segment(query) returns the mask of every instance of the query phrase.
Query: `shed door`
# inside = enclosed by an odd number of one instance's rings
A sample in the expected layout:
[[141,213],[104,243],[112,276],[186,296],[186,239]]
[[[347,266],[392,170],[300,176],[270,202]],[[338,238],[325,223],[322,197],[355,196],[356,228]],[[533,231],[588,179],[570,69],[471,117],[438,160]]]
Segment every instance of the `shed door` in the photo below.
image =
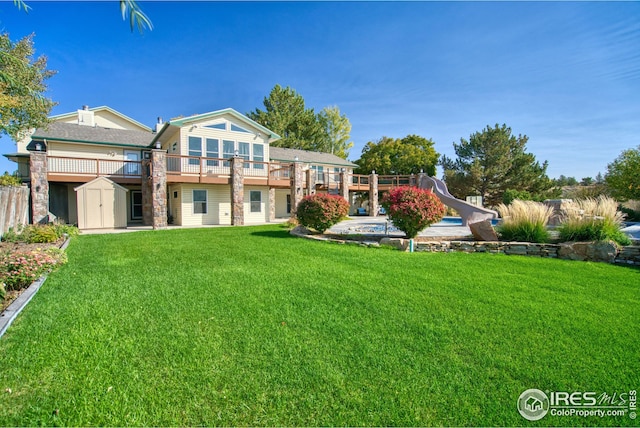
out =
[[103,211],[102,206],[102,189],[96,189],[88,188],[85,190],[86,200],[86,214],[85,212],[86,223],[85,228],[101,228],[103,223],[102,214]]
[[114,189],[96,189],[86,188],[86,210],[86,228],[111,228],[115,227],[115,216],[114,212],[115,194]]

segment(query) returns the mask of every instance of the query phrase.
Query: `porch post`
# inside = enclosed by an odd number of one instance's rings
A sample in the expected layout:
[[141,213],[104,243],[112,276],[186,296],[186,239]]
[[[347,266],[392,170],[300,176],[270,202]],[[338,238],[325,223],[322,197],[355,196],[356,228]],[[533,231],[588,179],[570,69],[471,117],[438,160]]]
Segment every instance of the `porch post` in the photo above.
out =
[[316,193],[316,182],[317,172],[310,168],[306,171],[306,180],[308,188],[307,193],[307,195],[312,195]]
[[369,178],[369,210],[370,208],[369,215],[372,216],[377,216],[379,211],[378,196],[378,174],[376,174],[374,169],[371,174]]
[[235,156],[230,159],[231,167],[231,194],[232,212],[231,225],[244,225],[244,167],[243,169],[244,159],[238,156]]
[[274,222],[276,218],[275,210],[276,200],[276,189],[270,186],[269,191],[269,222]]
[[49,185],[47,177],[48,170],[47,165],[47,155],[46,151],[32,151],[30,154],[30,169],[31,191],[32,217],[32,224],[48,223],[49,201]]
[[340,173],[340,194],[347,202],[351,203],[349,196],[349,186],[351,182],[351,175],[348,169],[343,168]]
[[151,152],[151,175],[150,179],[151,189],[151,205],[152,223],[153,229],[165,229],[167,226],[167,193],[166,170],[166,151],[159,149],[153,149]]
[[295,161],[291,167],[291,218],[295,218],[298,204],[300,203],[303,197],[304,191],[304,186],[303,167],[301,162]]

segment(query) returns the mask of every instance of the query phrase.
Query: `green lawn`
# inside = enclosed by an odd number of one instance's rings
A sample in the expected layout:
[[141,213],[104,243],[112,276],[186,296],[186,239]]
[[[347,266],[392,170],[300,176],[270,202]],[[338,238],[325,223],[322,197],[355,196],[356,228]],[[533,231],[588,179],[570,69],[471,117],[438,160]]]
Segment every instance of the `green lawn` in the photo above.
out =
[[519,395],[526,389],[620,393],[640,389],[640,270],[612,265],[486,254],[444,254],[410,253],[297,239],[278,226],[193,229],[77,237],[68,248],[69,263],[53,274],[0,341],[0,426],[28,425],[281,426],[370,426],[481,425],[485,426],[638,425],[628,417],[572,418],[548,415],[535,423],[522,418],[515,407]]

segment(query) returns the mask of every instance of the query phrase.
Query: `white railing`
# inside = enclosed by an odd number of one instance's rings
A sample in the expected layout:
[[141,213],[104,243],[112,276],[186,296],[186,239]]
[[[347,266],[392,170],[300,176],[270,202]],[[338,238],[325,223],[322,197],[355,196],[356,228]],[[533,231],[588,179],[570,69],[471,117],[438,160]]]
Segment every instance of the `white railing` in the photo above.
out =
[[47,163],[48,173],[76,175],[107,176],[132,177],[130,178],[140,177],[142,172],[141,161],[105,159],[72,158],[64,157],[48,156]]

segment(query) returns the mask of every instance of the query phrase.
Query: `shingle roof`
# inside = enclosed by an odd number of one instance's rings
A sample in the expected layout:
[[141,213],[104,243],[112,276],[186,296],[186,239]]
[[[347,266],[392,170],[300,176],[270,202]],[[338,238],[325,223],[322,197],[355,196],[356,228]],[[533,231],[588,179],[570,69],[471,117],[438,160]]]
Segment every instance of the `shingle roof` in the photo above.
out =
[[64,141],[111,145],[118,145],[144,147],[149,147],[155,133],[142,131],[116,129],[96,127],[59,122],[54,122],[49,124],[47,128],[38,128],[32,136],[32,140],[42,140],[47,139]]
[[293,162],[296,158],[301,162],[317,164],[324,164],[354,168],[359,166],[349,161],[341,158],[333,154],[296,149],[275,147],[271,146],[269,149],[270,159],[277,161]]

